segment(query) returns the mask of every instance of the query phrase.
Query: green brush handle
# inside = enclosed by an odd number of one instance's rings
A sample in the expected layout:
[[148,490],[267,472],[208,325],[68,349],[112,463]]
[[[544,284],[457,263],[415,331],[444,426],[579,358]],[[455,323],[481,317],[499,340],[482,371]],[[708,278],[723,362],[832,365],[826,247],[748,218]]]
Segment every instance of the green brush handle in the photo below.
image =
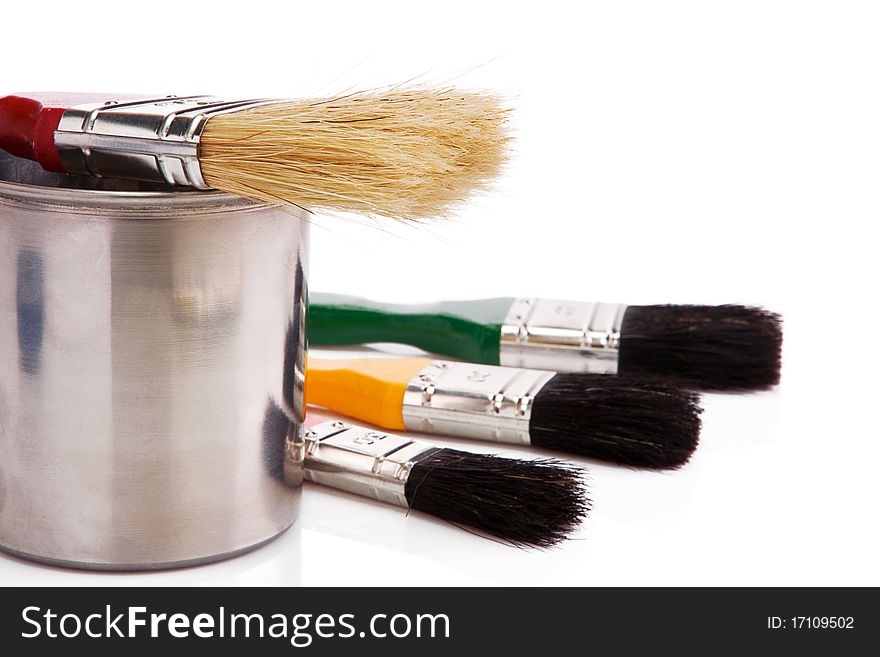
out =
[[311,293],[308,320],[308,337],[311,345],[337,346],[381,342],[399,343],[414,346],[429,352],[457,359],[488,364],[498,364],[502,322],[514,299],[509,297],[466,301],[452,301],[423,305],[404,305],[379,303],[361,298],[331,294]]

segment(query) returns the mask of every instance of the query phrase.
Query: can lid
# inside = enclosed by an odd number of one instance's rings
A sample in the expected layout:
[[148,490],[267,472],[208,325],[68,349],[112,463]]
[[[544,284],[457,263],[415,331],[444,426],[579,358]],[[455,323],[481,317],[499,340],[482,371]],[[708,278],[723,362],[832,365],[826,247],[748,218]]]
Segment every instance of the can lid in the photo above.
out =
[[[245,212],[264,210],[268,207],[243,198],[215,191],[200,191],[155,183],[106,179],[47,172],[34,162],[12,156],[0,150],[0,204],[63,207],[68,211],[92,215],[113,214],[115,218],[128,218],[166,216],[172,210],[176,217],[179,211],[198,210],[196,217],[205,213]],[[310,213],[294,206],[285,206],[282,210],[299,219],[309,219]]]

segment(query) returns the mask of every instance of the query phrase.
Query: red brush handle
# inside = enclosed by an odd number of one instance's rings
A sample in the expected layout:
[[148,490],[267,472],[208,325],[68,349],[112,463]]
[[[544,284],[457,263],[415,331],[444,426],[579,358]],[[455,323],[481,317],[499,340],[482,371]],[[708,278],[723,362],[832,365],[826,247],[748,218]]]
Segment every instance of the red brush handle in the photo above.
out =
[[51,103],[47,105],[37,99],[19,96],[7,96],[0,99],[0,148],[15,156],[36,161],[45,169],[49,171],[60,172],[64,171],[54,143],[54,133],[66,108]]
[[86,103],[99,102],[108,96],[99,94],[49,93],[42,92],[11,95],[0,98],[0,148],[15,156],[36,161],[46,170],[56,172],[65,172],[58,155],[54,140],[54,134],[65,110],[72,106]]

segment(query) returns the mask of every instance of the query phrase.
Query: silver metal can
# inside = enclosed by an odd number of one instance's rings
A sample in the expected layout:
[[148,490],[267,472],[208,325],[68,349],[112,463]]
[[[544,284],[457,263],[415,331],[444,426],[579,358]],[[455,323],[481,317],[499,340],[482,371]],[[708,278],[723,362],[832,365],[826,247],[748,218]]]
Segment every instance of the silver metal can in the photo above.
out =
[[46,174],[34,165],[0,154],[0,548],[25,557],[58,564],[97,569],[154,569],[213,561],[255,548],[287,529],[296,520],[302,477],[301,425],[290,418],[303,418],[307,226],[305,214],[295,209],[270,208],[216,192],[181,192],[157,185]]

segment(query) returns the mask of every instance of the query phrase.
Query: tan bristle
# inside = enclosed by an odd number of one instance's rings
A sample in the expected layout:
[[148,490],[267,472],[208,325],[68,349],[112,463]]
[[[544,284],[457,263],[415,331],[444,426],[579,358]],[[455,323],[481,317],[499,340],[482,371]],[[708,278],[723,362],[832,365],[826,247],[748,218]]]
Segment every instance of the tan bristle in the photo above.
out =
[[509,140],[507,125],[508,111],[500,98],[489,93],[419,86],[357,93],[332,98],[283,101],[210,118],[202,135],[199,157],[205,182],[217,189],[265,203],[287,203],[310,209],[363,213],[410,220],[443,216],[475,192],[485,191],[497,176],[505,160]]

